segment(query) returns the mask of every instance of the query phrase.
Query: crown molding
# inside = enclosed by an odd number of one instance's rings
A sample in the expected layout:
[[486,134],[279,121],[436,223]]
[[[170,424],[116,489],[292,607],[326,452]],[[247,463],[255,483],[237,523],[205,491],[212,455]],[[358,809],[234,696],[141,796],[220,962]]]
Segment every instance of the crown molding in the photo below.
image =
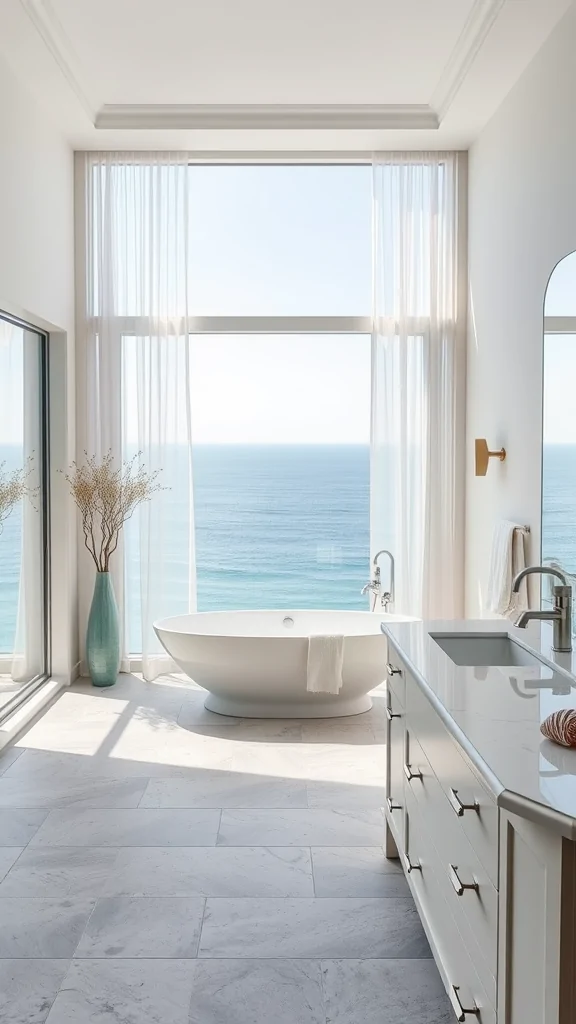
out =
[[430,106],[437,114],[438,122],[442,122],[467,76],[475,59],[497,19],[507,0],[475,0],[474,4],[441,76],[431,99]]
[[376,129],[436,129],[439,125],[436,113],[427,105],[300,104],[296,105],[278,104],[128,104],[104,105],[96,114],[95,127],[99,129],[257,129]]
[[66,80],[93,123],[95,119],[95,105],[91,103],[80,81],[81,69],[81,64],[60,22],[50,4],[49,0],[20,0],[21,5],[32,23],[44,42]]
[[438,129],[451,106],[488,34],[508,0],[476,0],[442,74],[429,104],[296,104],[105,104],[98,110],[82,84],[83,68],[49,0],[19,0],[22,6],[55,61],[68,84],[97,129],[200,129],[245,130],[256,129],[371,130]]

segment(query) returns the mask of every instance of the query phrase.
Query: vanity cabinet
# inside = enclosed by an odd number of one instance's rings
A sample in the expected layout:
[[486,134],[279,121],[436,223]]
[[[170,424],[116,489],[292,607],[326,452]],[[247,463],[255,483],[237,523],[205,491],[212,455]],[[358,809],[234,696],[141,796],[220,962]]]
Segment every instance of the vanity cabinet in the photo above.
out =
[[400,858],[457,1020],[489,1024],[576,1024],[576,844],[529,817],[506,810],[453,735],[396,648],[389,644],[387,719],[386,856]]

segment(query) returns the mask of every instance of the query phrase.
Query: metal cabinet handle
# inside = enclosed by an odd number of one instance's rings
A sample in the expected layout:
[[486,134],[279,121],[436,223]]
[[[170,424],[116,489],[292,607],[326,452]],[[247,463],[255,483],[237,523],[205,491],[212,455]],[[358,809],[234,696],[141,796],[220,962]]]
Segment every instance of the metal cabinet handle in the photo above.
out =
[[422,772],[418,770],[413,770],[411,765],[405,762],[404,767],[404,771],[406,778],[410,781],[417,779],[422,780],[423,778]]
[[459,994],[460,988],[458,986],[451,985],[448,993],[451,1004],[456,1016],[456,1020],[461,1024],[465,1024],[467,1016],[478,1016],[479,1012],[479,1009],[473,1001],[472,1007],[468,1008],[464,1007],[460,999]]
[[422,872],[422,866],[418,863],[413,863],[410,858],[409,854],[405,853],[404,856],[404,863],[406,871],[409,875],[413,871],[417,870]]
[[398,803],[394,802],[393,798],[387,796],[386,801],[387,807],[389,812],[396,810],[402,810],[402,805]]
[[465,811],[474,811],[479,814],[480,808],[478,802],[475,800],[470,804],[463,803],[458,796],[458,790],[451,788],[449,790],[449,800],[452,808],[458,817],[462,817]]
[[401,713],[395,713],[388,707],[386,707],[386,715],[389,722],[393,719],[400,718],[402,717]]
[[465,891],[469,890],[478,893],[479,889],[478,883],[475,881],[471,883],[463,883],[459,876],[457,866],[450,864],[449,867],[449,877],[452,885],[456,893],[459,897],[463,895]]
[[402,674],[401,669],[392,665],[389,661],[386,665],[387,674],[390,676],[393,676],[397,674],[400,675]]

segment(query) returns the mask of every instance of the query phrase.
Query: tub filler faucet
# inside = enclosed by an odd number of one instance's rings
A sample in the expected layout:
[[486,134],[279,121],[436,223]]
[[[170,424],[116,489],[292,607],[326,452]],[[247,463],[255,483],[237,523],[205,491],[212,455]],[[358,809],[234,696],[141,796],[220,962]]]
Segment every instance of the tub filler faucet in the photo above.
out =
[[544,566],[533,566],[522,570],[516,577],[513,584],[513,593],[518,593],[522,581],[529,575],[534,573],[554,576],[560,580],[562,584],[553,586],[553,609],[549,611],[543,610],[530,610],[522,612],[514,624],[518,627],[526,628],[529,622],[533,620],[553,621],[553,644],[552,649],[557,652],[570,652],[572,648],[572,589],[567,583],[566,578],[563,573],[556,569]]
[[[372,579],[362,588],[361,594],[370,593],[374,595],[374,605],[372,610],[375,610],[378,596],[380,599],[380,604],[386,612],[393,606],[394,598],[395,568],[394,558],[391,552],[386,549],[382,549],[373,557],[373,563],[374,571]],[[381,571],[378,561],[381,555],[387,555],[390,561],[390,582],[388,591],[382,591]]]

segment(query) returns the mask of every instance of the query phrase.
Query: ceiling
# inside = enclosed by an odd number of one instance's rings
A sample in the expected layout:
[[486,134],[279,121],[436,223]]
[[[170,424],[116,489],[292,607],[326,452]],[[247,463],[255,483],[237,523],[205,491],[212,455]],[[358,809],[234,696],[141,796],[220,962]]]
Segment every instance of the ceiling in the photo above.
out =
[[571,2],[566,0],[209,0],[1,0],[0,54],[45,107],[76,148],[182,148],[204,152],[349,151],[381,149],[466,147],[488,120]]

